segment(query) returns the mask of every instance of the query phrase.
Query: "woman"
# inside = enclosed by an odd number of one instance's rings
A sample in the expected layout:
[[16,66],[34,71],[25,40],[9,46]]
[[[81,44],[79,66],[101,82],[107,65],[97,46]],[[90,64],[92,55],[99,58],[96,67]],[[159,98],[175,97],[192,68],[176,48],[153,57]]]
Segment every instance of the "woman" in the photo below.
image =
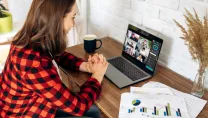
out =
[[[62,114],[77,116],[81,116],[86,114],[92,105],[99,96],[101,89],[101,83],[108,64],[103,56],[96,54],[92,57],[89,57],[88,62],[84,62],[82,59],[78,58],[71,54],[63,51],[66,49],[66,35],[73,26],[76,12],[75,0],[33,0],[28,16],[22,29],[17,34],[12,42],[10,51],[4,69],[0,78],[0,117],[6,118],[7,117],[36,117],[53,118],[59,114],[64,115]],[[92,76],[80,87],[81,91],[77,94],[73,94],[62,82],[56,68],[53,64],[55,61],[61,66],[68,69],[92,73]]]

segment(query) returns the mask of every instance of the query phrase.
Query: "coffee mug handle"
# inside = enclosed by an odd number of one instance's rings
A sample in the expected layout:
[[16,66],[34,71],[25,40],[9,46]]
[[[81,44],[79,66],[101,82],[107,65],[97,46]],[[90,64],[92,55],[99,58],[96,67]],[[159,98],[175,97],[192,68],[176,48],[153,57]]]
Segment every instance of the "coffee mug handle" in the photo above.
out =
[[97,49],[101,48],[102,44],[102,41],[100,39],[96,39],[96,43],[98,40],[100,42],[100,46],[98,47],[95,48]]

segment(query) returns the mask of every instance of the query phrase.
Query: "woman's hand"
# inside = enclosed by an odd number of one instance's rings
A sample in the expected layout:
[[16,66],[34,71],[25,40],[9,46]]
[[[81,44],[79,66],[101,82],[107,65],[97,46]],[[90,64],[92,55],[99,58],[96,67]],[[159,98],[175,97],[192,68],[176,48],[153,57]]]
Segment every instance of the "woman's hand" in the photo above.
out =
[[106,62],[106,58],[101,54],[96,54],[98,53],[94,54],[93,56],[89,55],[88,62],[84,62],[80,65],[80,69],[79,70],[83,72],[85,72],[92,73],[91,67],[90,69],[88,65],[89,65],[89,62],[93,63],[97,63],[99,61],[103,62],[102,63]]
[[86,72],[91,73],[91,70],[87,67],[87,63],[89,62],[83,62],[80,66],[79,70],[82,72]]
[[98,80],[100,84],[103,80],[103,78],[108,66],[108,62],[107,62],[105,57],[101,54],[97,54],[97,53],[92,56],[94,57],[89,57],[89,63],[87,64],[90,69],[91,69],[92,77]]
[[88,62],[97,63],[99,61],[104,62],[102,63],[106,62],[106,58],[101,54],[95,53],[97,54],[95,54],[91,57],[92,56],[89,56]]
[[84,66],[85,70],[85,72],[87,72],[92,73],[92,77],[98,80],[100,84],[102,82],[103,78],[108,66],[108,62],[107,62],[105,57],[101,54],[97,54],[97,53],[92,56],[89,56],[88,61],[89,62],[82,62],[84,63],[80,66]]
[[[80,65],[80,69],[79,70],[83,72],[93,73],[91,72],[91,69],[89,68],[89,62],[91,62],[94,63],[95,61],[98,61],[98,58],[97,58],[97,53],[95,57],[95,53],[93,57],[90,54],[88,59],[88,62],[84,62]],[[93,59],[92,59],[93,58]],[[93,61],[92,61],[93,60]]]

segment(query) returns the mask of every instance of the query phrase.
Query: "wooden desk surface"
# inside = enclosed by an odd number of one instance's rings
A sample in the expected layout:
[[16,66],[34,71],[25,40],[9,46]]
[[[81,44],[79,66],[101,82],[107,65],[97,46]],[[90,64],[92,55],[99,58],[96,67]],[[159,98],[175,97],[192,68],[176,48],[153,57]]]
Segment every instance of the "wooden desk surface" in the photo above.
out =
[[[108,80],[108,79],[104,78],[104,80],[102,84],[102,90],[101,95],[99,98],[96,102],[97,105],[105,114],[107,116],[110,118],[118,118],[119,109],[120,101],[120,97],[122,93],[130,91],[130,87],[129,87],[122,89],[117,88],[113,83]],[[133,86],[137,86],[139,87],[146,83],[150,81],[153,81],[160,82],[183,92],[190,93],[192,87],[192,83],[191,80],[189,80],[181,76],[170,70],[159,65],[158,65],[156,75],[150,79],[143,81],[133,85]],[[103,47],[99,49],[95,52],[103,54],[106,58],[110,58],[112,57],[121,55],[122,48],[122,44],[118,43],[117,41],[107,37],[102,39],[103,43]],[[87,60],[89,54],[87,54],[84,50],[83,44],[81,44],[76,46],[68,48],[66,51],[72,53],[77,56]],[[90,74],[88,74],[80,72],[68,72],[74,77],[72,78],[77,84],[82,85],[90,76]],[[202,111],[199,115],[198,118],[208,118],[208,104],[206,104],[206,105]],[[206,91],[204,97],[203,95],[203,99],[208,100],[208,91]]]

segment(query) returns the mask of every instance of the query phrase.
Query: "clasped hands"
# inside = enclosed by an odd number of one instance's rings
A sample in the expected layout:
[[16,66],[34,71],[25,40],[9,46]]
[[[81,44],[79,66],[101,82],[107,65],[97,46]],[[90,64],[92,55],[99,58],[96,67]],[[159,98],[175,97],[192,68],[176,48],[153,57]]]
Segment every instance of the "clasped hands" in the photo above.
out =
[[99,83],[101,83],[103,79],[103,78],[108,66],[108,62],[107,62],[105,57],[101,54],[96,54],[98,53],[94,54],[93,56],[90,55],[88,59],[88,62],[83,62],[80,67],[80,71],[92,73],[92,77],[98,80]]

